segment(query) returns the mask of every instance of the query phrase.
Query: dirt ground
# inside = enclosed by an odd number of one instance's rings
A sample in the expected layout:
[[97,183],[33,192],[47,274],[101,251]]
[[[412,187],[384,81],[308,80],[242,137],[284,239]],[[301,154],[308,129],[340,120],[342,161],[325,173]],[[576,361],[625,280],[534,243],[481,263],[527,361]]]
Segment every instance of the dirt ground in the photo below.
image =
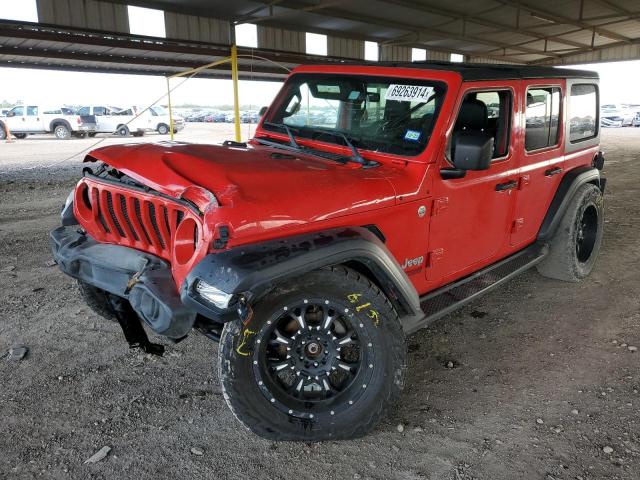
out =
[[[640,473],[640,353],[628,347],[640,345],[640,201],[640,129],[604,130],[602,145],[607,154],[606,230],[603,248],[594,273],[580,285],[547,280],[532,271],[409,338],[409,366],[405,392],[391,416],[370,435],[357,441],[304,444],[269,442],[253,436],[236,422],[222,398],[216,371],[217,344],[195,334],[169,349],[162,359],[129,350],[117,325],[100,320],[80,301],[72,281],[51,264],[46,233],[58,224],[58,213],[79,172],[78,162],[65,162],[57,167],[16,170],[64,158],[49,140],[25,140],[23,144],[0,144],[0,355],[19,343],[30,347],[24,360],[0,359],[0,479],[49,478],[78,479],[170,478],[263,479],[489,479],[639,479]],[[95,465],[82,463],[105,445],[113,450]],[[196,446],[204,455],[190,453]]]

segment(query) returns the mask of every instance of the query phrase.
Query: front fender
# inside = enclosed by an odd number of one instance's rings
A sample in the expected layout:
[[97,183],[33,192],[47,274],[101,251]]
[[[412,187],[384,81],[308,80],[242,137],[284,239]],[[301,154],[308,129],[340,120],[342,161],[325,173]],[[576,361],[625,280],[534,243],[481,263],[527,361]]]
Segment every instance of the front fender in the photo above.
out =
[[207,255],[188,275],[182,290],[193,299],[198,297],[194,287],[195,282],[199,279],[227,293],[248,295],[252,298],[259,297],[277,283],[323,267],[347,263],[360,263],[376,278],[369,279],[379,286],[398,310],[399,315],[415,315],[420,312],[419,297],[409,278],[383,243],[367,229],[362,227],[343,227],[238,247],[218,253]]

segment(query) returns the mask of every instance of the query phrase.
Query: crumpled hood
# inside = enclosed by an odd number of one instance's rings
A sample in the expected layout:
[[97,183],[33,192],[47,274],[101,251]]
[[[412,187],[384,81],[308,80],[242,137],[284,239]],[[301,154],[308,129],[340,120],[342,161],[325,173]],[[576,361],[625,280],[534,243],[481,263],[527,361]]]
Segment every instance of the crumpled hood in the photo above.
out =
[[393,204],[395,200],[394,188],[387,178],[390,168],[383,165],[366,170],[355,164],[344,165],[315,157],[263,146],[234,147],[230,146],[172,143],[118,145],[100,148],[90,153],[88,160],[92,157],[109,165],[157,191],[175,197],[180,197],[195,186],[211,192],[222,207],[232,207],[237,213],[244,212],[245,222],[279,221],[299,223],[320,220]]

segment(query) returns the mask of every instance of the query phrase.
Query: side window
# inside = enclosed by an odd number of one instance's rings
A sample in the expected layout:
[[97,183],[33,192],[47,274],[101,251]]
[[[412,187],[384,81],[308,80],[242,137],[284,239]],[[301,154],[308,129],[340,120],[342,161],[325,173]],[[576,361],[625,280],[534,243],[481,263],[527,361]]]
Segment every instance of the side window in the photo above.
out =
[[27,106],[27,116],[37,116],[38,114],[38,107],[36,106]]
[[90,107],[86,106],[81,108],[80,108],[77,113],[79,115],[89,115],[90,113]]
[[530,151],[556,146],[559,140],[560,102],[561,101],[560,90],[558,87],[548,87],[542,88],[536,87],[527,89],[526,98],[526,116],[525,139],[525,150]]
[[14,107],[11,111],[13,114],[13,116],[23,116],[24,114],[24,107],[22,106],[16,106],[18,107]]
[[572,144],[595,137],[598,132],[598,127],[597,120],[598,114],[597,110],[598,102],[598,97],[597,86],[593,84],[574,84],[571,88],[569,103],[570,118],[569,121],[569,139]]
[[452,138],[452,149],[455,149],[456,139],[461,135],[467,134],[482,135],[493,139],[494,148],[493,159],[497,159],[506,156],[509,150],[511,118],[513,101],[511,90],[491,90],[489,91],[473,92],[467,93],[462,102],[454,128]]

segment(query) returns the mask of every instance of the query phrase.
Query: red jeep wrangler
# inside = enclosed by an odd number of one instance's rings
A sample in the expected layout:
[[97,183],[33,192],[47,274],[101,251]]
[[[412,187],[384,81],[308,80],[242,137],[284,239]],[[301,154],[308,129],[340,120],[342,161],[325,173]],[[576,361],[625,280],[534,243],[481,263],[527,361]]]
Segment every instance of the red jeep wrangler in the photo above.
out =
[[62,212],[62,226],[51,233],[51,249],[62,271],[77,279],[84,299],[98,313],[119,322],[130,345],[160,355],[164,347],[150,342],[142,325],[177,342],[194,329],[219,343],[219,376],[226,401],[239,420],[256,433],[267,438],[310,441],[358,437],[371,430],[384,415],[403,387],[406,358],[404,337],[533,266],[546,277],[576,282],[591,272],[602,240],[604,179],[599,175],[605,160],[599,148],[599,99],[596,73],[568,69],[428,63],[304,66],[294,70],[248,143],[226,142],[222,145],[170,143],[113,146],[97,149],[86,156],[87,167]]

